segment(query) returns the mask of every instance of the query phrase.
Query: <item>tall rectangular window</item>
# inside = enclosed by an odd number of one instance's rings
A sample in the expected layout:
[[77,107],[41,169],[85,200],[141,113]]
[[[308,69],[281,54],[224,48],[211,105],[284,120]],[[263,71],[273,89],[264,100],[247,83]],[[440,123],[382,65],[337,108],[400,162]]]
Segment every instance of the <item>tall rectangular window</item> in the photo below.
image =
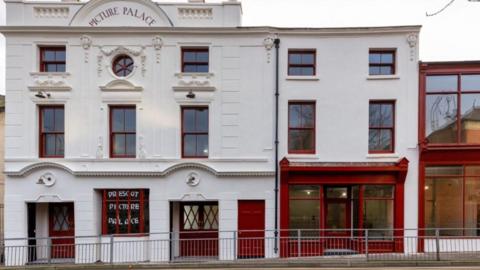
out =
[[424,205],[424,217],[426,232],[429,235],[434,235],[434,231],[429,229],[442,228],[440,234],[446,236],[456,236],[460,235],[475,236],[480,236],[480,166],[430,166],[425,168]]
[[111,157],[118,158],[132,158],[136,157],[136,106],[110,106],[110,153]]
[[395,121],[395,108],[394,101],[371,101],[369,105],[369,153],[389,153],[394,152]]
[[480,74],[449,74],[445,75],[427,75],[425,81],[425,93],[426,97],[425,112],[425,130],[428,143],[435,144],[480,144],[480,129],[478,126],[480,110]]
[[39,106],[40,118],[40,125],[39,123],[40,131],[40,157],[64,157],[64,106]]
[[288,75],[293,76],[312,76],[316,75],[316,50],[289,50],[288,55]]
[[124,189],[122,190],[102,190],[103,203],[102,220],[102,230],[103,234],[124,234],[149,233],[149,190],[143,189]]
[[208,142],[209,120],[209,116],[208,107],[182,107],[182,156],[186,158],[204,158],[208,157],[209,149]]
[[395,74],[395,58],[396,50],[379,50],[371,49],[369,52],[369,75],[391,75]]
[[310,154],[315,153],[315,102],[289,102],[288,137],[288,145],[289,153],[305,153]]
[[40,72],[66,72],[66,50],[65,46],[57,46],[55,47],[40,47]]
[[209,72],[209,48],[182,48],[182,72],[190,73],[205,73]]

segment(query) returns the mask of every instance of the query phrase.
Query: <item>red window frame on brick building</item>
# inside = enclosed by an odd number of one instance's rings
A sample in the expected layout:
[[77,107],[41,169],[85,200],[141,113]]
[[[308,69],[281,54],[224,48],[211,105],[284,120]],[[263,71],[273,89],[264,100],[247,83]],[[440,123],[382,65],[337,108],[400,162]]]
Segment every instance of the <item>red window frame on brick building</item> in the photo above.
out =
[[[395,101],[389,100],[375,100],[369,102],[369,153],[393,153],[395,150],[395,113]],[[387,131],[391,134],[390,139],[390,145],[389,149],[379,149],[381,146],[382,133]],[[375,120],[372,116],[372,106],[380,106],[380,118]],[[389,120],[384,119],[383,110],[384,105],[385,106],[391,107],[391,119]],[[373,148],[371,144],[372,132],[376,132],[375,131],[379,132],[377,137],[375,136],[377,141],[376,148]]]
[[[115,158],[136,158],[136,106],[132,105],[111,105],[109,108],[109,121],[110,123],[109,127],[110,133],[110,157]],[[114,130],[114,121],[113,117],[115,111],[123,111],[123,128],[119,130]],[[115,140],[117,136],[124,136],[124,149],[123,153],[116,153]],[[127,128],[125,113],[127,111],[133,111],[134,115],[134,119],[133,128]],[[128,153],[128,138],[133,136],[134,140],[133,147],[133,153]]]
[[[39,67],[40,72],[66,72],[66,46],[40,46],[39,49],[40,54],[39,61],[40,66]],[[50,57],[46,57],[47,52],[49,54],[53,54],[53,59],[47,59]]]
[[[315,101],[292,101],[288,103],[288,154],[315,154],[316,150],[316,105]],[[300,132],[304,131],[311,132],[311,148],[309,149],[293,150],[291,141],[293,138],[291,133],[296,131],[300,131]],[[293,125],[292,122],[293,118],[291,108],[292,110],[293,106],[300,106],[301,109],[300,114],[300,118],[304,109],[304,106],[312,106],[312,121],[311,125],[305,124],[305,120],[299,119],[299,125]]]
[[[105,190],[101,190],[102,196],[102,235],[113,234],[143,234],[149,232],[149,189],[107,189]],[[128,222],[126,229],[122,231],[120,223],[125,223]],[[138,226],[136,229],[132,216],[134,218],[138,218]],[[122,220],[121,211],[126,211],[126,218]],[[138,209],[139,212],[137,217],[131,212]],[[113,210],[114,213],[110,217],[109,212]],[[108,226],[111,221],[112,226]],[[138,197],[133,199],[132,196]]]
[[[64,158],[65,136],[65,124],[64,105],[43,105],[39,107],[39,156],[42,158]],[[45,116],[44,114],[48,111],[53,112],[53,127],[50,128],[50,130],[46,130],[45,126]],[[47,149],[49,145],[47,137],[55,136],[55,141],[54,146],[55,150],[55,154],[51,154],[47,153]],[[58,143],[58,139],[62,140],[61,141],[62,149],[59,151],[57,151]],[[60,120],[57,116],[58,112],[62,114]],[[64,123],[57,123],[57,121],[61,121]]]

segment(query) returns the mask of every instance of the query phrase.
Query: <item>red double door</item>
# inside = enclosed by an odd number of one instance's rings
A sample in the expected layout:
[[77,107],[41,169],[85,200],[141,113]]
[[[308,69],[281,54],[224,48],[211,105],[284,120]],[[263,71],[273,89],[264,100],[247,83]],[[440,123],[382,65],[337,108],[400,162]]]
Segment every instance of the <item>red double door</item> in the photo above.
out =
[[74,258],[75,254],[74,223],[74,203],[50,203],[49,206],[49,235],[51,238],[51,258]]
[[264,250],[265,244],[265,201],[261,200],[243,200],[238,202],[238,258],[262,258],[265,254]]

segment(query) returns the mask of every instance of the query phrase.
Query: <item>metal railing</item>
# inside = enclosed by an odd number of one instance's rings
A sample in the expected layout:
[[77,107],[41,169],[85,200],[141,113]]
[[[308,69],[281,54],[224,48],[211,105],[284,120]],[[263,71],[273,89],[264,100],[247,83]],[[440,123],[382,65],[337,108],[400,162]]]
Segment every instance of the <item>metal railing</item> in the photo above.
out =
[[72,264],[90,264],[97,263],[112,264],[135,263],[156,263],[214,261],[243,261],[249,259],[261,259],[308,258],[359,261],[447,261],[476,260],[480,262],[480,237],[477,229],[387,230],[291,230],[279,232],[279,237],[275,239],[273,231],[259,231],[181,232],[155,233],[136,235],[114,235],[41,238],[15,238],[5,239],[0,247],[5,255],[4,265],[15,266],[29,264],[51,264],[55,263]]

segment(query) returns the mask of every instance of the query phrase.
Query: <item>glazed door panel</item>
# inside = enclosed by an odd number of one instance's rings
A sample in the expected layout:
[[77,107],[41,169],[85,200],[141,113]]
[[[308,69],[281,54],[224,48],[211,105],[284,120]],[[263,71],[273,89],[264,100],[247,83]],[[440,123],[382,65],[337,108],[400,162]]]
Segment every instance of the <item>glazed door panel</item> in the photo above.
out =
[[185,257],[218,257],[218,216],[219,210],[217,202],[189,202],[181,204],[180,225],[180,256]]
[[75,232],[74,221],[74,203],[50,203],[49,206],[49,236],[52,237],[51,258],[74,258],[75,250],[75,241],[74,236]]

